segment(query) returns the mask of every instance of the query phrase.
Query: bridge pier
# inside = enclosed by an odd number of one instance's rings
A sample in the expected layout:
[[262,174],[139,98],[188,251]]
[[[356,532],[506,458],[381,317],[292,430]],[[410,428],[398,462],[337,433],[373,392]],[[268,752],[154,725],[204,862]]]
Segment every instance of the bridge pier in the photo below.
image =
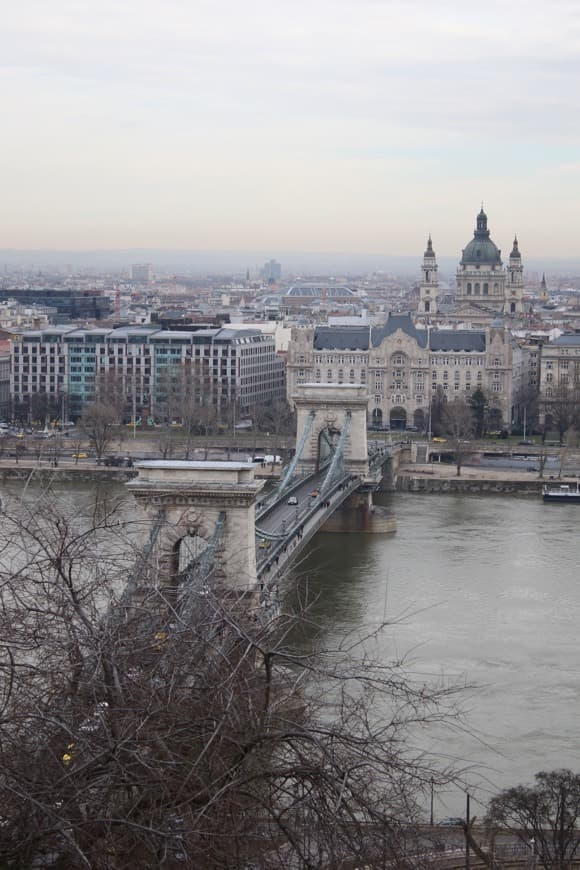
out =
[[395,532],[397,527],[395,515],[383,506],[373,505],[372,490],[363,488],[352,493],[324,524],[321,530],[325,532],[336,532],[340,533],[361,532],[375,534],[381,534],[391,532]]
[[155,546],[158,586],[172,588],[180,571],[180,547],[183,541],[194,542],[199,553],[213,541],[218,526],[220,539],[215,542],[215,575],[221,586],[240,591],[253,587],[257,584],[255,533],[255,501],[265,482],[255,480],[253,466],[247,463],[175,461],[159,460],[137,463],[138,477],[126,484],[139,505],[144,508],[153,523],[160,513],[164,515]]

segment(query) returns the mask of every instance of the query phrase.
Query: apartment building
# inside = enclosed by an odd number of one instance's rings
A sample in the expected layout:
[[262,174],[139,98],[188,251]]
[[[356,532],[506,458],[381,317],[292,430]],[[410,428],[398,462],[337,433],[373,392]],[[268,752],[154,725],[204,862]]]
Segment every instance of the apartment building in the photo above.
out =
[[274,339],[255,330],[206,329],[195,332],[161,330],[145,327],[126,327],[114,329],[73,329],[62,326],[26,332],[12,342],[10,390],[13,403],[20,406],[35,394],[44,393],[51,400],[66,401],[69,416],[74,419],[80,415],[84,406],[100,395],[112,398],[112,391],[134,410],[154,416],[167,399],[168,388],[179,380],[188,385],[188,394],[196,396],[199,401],[222,407],[235,404],[242,412],[260,403],[284,398],[285,392],[285,364],[276,353]]

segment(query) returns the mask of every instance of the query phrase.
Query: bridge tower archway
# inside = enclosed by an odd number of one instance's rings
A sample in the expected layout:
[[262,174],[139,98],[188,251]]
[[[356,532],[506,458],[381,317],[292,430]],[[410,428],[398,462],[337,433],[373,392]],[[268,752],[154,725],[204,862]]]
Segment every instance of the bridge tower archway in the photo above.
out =
[[349,427],[345,434],[343,462],[345,469],[365,479],[368,474],[367,420],[368,396],[366,386],[355,384],[306,384],[298,386],[293,398],[297,413],[297,433],[296,437],[297,451],[301,448],[301,452],[297,462],[297,471],[301,474],[309,474],[318,470],[324,451],[320,449],[323,442],[336,445],[345,425]]
[[318,470],[331,458],[338,443],[341,430],[337,428],[331,423],[331,424],[321,429],[318,436],[318,447],[316,461],[316,470]]
[[[230,588],[247,588],[256,585],[255,517],[255,500],[265,483],[254,479],[254,466],[248,463],[222,462],[196,462],[159,460],[137,463],[138,477],[128,483],[127,487],[150,519],[152,527],[161,518],[152,556],[156,559],[158,583],[161,587],[174,587],[178,574],[194,559],[199,558],[211,542],[215,540],[214,573],[221,585]],[[216,529],[220,530],[216,539]]]

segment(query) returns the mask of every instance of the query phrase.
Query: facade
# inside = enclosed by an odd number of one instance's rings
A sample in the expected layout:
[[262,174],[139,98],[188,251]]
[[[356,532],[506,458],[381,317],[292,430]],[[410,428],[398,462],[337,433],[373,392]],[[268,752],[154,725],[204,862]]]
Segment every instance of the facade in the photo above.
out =
[[9,418],[10,414],[10,354],[9,341],[5,340],[0,340],[0,417],[5,420]]
[[130,327],[114,329],[72,329],[63,326],[23,333],[18,341],[12,342],[10,390],[14,406],[22,406],[35,394],[44,393],[49,400],[66,405],[70,417],[77,418],[87,403],[94,401],[99,392],[119,391],[124,402],[138,412],[154,416],[167,399],[167,391],[181,378],[199,402],[220,407],[234,405],[241,410],[249,409],[254,405],[285,398],[285,369],[283,360],[276,354],[274,339],[255,330],[206,329],[195,332],[169,331],[143,327]]
[[153,282],[153,267],[151,263],[145,263],[143,264],[132,264],[130,272],[131,280],[135,282],[147,284]]
[[431,401],[439,386],[450,401],[456,398],[468,398],[478,387],[482,388],[504,423],[510,423],[516,416],[515,402],[526,370],[523,359],[526,350],[517,345],[508,330],[498,321],[481,330],[450,330],[416,327],[409,315],[391,314],[382,327],[298,327],[293,330],[288,356],[287,377],[288,398],[291,402],[297,385],[307,383],[366,384],[369,397],[368,417],[371,424],[403,428],[408,425],[427,428]]
[[271,259],[265,263],[261,271],[261,278],[268,283],[274,283],[280,281],[282,270],[281,264],[274,259]]
[[35,305],[42,306],[45,311],[53,308],[56,312],[53,319],[55,323],[63,323],[73,320],[99,320],[106,319],[111,312],[111,301],[99,290],[41,289],[34,288],[28,289],[17,289],[0,289],[0,301],[11,300],[28,305]]
[[473,238],[463,250],[456,277],[456,307],[469,306],[482,306],[496,313],[515,315],[523,312],[523,267],[517,237],[514,240],[507,267],[502,264],[501,251],[491,239],[487,223],[487,216],[482,208],[476,219],[476,226]]
[[553,340],[544,344],[541,350],[541,372],[539,380],[539,397],[540,421],[547,429],[560,428],[564,431],[574,422],[575,411],[580,397],[580,334],[564,334]]

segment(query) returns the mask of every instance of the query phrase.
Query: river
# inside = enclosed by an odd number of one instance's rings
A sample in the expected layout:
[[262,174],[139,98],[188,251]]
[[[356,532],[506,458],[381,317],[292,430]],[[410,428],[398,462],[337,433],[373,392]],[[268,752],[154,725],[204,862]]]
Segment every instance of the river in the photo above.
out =
[[[580,651],[578,641],[580,618],[579,546],[580,506],[543,505],[541,499],[485,496],[394,494],[377,498],[396,512],[399,527],[395,535],[318,534],[293,573],[301,586],[308,577],[309,597],[317,600],[312,613],[329,645],[348,633],[365,632],[386,617],[394,622],[381,636],[379,653],[385,660],[409,654],[413,671],[472,683],[478,687],[465,698],[468,731],[454,733],[453,742],[446,741],[444,750],[462,766],[473,766],[467,778],[473,795],[473,813],[481,817],[485,801],[502,787],[532,781],[535,771],[565,767],[580,771]],[[436,795],[436,817],[461,814],[465,797],[458,788]],[[90,498],[90,487],[70,485],[61,491],[79,502]],[[5,484],[3,489],[14,496],[22,490],[17,484]],[[124,487],[111,484],[107,491],[120,494]],[[443,747],[428,747],[443,754]]]
[[[395,621],[381,637],[379,651],[385,659],[409,653],[414,671],[464,680],[477,686],[466,698],[468,732],[456,732],[444,750],[461,766],[474,765],[467,778],[474,800],[472,812],[481,817],[487,799],[503,787],[532,781],[535,771],[565,767],[580,771],[580,651],[578,641],[580,618],[579,550],[580,506],[543,505],[541,499],[482,496],[397,494],[378,498],[397,512],[398,532],[392,536],[318,534],[301,564],[298,575],[307,577],[311,596],[316,597],[315,616],[330,643],[347,632],[366,631],[385,616]],[[465,799],[459,788],[436,796],[436,817],[461,814]]]

